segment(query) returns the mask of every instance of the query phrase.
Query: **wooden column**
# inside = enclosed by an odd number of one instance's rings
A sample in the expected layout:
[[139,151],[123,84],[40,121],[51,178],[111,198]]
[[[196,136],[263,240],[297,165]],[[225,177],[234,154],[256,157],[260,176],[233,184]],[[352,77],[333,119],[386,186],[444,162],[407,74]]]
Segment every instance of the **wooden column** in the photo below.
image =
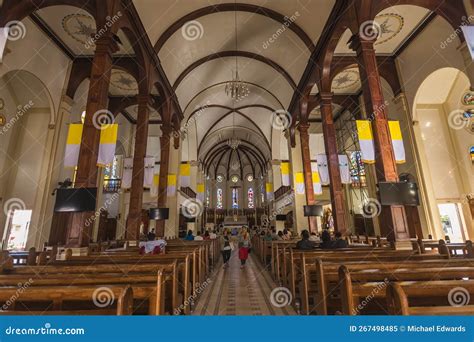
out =
[[[111,34],[101,36],[96,43],[96,48],[92,64],[89,90],[86,108],[86,113],[79,156],[75,184],[75,188],[88,187],[97,187],[97,177],[98,173],[97,160],[100,137],[100,128],[97,123],[97,113],[101,111],[106,111],[108,106],[108,93],[112,63],[112,54],[119,49]],[[93,223],[86,226],[85,222],[95,216],[93,212],[72,213],[71,223],[68,227],[66,242],[67,246],[81,247],[89,244],[93,226]],[[97,191],[102,191],[101,185]]]
[[144,160],[146,156],[148,132],[149,114],[148,102],[149,98],[148,95],[138,95],[138,113],[135,140],[133,166],[130,198],[129,211],[127,222],[127,231],[126,236],[127,240],[135,240],[139,239],[140,227],[142,220],[143,189],[144,173],[144,169],[145,165]]
[[[365,105],[368,117],[372,119],[372,125],[374,137],[376,177],[378,181],[398,182],[398,178],[397,169],[387,121],[387,107],[384,100],[374,47],[374,41],[365,40],[360,37],[355,35],[351,40],[350,47],[356,52],[359,65],[359,69]],[[391,206],[383,206],[380,215],[380,223],[381,233],[388,238],[389,241],[399,241],[408,240],[410,236],[406,217],[404,207],[399,205],[393,205]]]
[[332,212],[336,231],[340,232],[344,235],[347,231],[347,225],[344,206],[345,206],[344,192],[343,189],[340,175],[338,153],[335,129],[333,120],[332,105],[332,93],[320,93],[321,102],[320,103],[322,123],[325,147],[328,164]]
[[[301,122],[298,127],[300,134],[303,168],[305,186],[305,190],[306,198],[307,205],[315,205],[311,165],[311,159],[309,141],[309,135],[308,130],[311,124]],[[317,217],[308,217],[308,225],[310,232],[317,232]]]
[[[161,127],[162,135],[160,138],[160,171],[159,178],[158,195],[158,199],[157,204],[158,208],[165,208],[167,204],[168,171],[169,169],[170,147],[170,137],[172,130],[171,126],[168,124],[163,124]],[[165,220],[156,220],[156,232],[158,237],[164,237],[165,231]]]

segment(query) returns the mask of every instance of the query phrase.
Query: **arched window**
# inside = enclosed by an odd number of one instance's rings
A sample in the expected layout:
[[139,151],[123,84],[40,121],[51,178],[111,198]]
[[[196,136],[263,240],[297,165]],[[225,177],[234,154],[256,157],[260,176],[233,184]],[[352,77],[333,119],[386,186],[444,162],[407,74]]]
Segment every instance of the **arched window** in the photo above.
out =
[[252,188],[249,188],[247,193],[248,199],[248,207],[249,209],[253,209],[255,207],[254,200],[254,192]]
[[217,199],[216,208],[219,209],[223,209],[223,190],[220,188],[218,188],[217,191]]
[[352,184],[353,187],[365,187],[366,185],[366,176],[364,164],[361,159],[361,152],[359,151],[355,151],[351,153],[350,158],[350,172]]
[[233,190],[232,188],[232,209],[237,209],[239,208],[238,199],[238,189],[234,188]]

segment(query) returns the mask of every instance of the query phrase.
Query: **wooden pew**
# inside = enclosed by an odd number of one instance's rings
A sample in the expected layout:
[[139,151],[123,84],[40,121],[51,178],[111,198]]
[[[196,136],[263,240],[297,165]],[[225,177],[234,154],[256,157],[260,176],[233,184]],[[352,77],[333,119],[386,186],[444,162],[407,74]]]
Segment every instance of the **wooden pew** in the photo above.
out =
[[[474,299],[474,281],[456,280],[458,281],[440,281],[418,282],[392,282],[388,284],[386,291],[387,306],[390,315],[395,315],[470,315],[474,315],[474,304],[472,298]],[[429,299],[431,305],[427,306],[423,305],[410,305],[419,298]],[[454,296],[458,296],[458,302]],[[450,297],[452,302],[448,302]],[[452,305],[453,303],[458,305]]]
[[[100,287],[94,286],[57,286],[53,289],[49,287],[35,287],[29,288],[24,291],[20,291],[15,287],[2,287],[0,291],[0,315],[132,315],[133,293],[131,286],[112,286],[108,287],[107,294],[114,297],[115,305],[108,307],[101,308],[93,303],[93,299],[97,292],[95,291],[101,291]],[[85,305],[86,309],[76,308],[72,308],[68,301],[75,301]]]
[[[339,279],[342,309],[342,313],[346,315],[355,315],[360,313],[359,300],[371,296],[372,302],[381,297],[385,298],[385,291],[389,281],[423,281],[428,282],[434,280],[459,280],[465,278],[474,278],[474,267],[423,267],[403,268],[397,268],[389,270],[380,269],[370,269],[350,271],[346,265],[342,265],[339,269]],[[384,302],[377,302],[379,306]],[[384,308],[388,313],[388,307]],[[385,285],[380,284],[385,282]]]
[[[295,299],[300,299],[303,314],[308,314],[314,310],[309,306],[309,299],[314,298],[316,313],[323,315],[328,314],[328,294],[330,294],[328,287],[328,283],[339,283],[338,269],[342,264],[346,265],[352,269],[364,270],[372,266],[386,270],[403,267],[411,267],[422,263],[429,267],[439,267],[445,265],[461,266],[466,265],[466,261],[460,260],[448,260],[446,256],[432,254],[422,255],[415,254],[408,257],[404,254],[390,256],[381,254],[370,257],[359,257],[340,255],[321,255],[314,260],[314,255],[303,253],[301,256],[301,281],[297,285],[298,292],[295,291]],[[474,266],[474,260],[469,260],[470,265]]]

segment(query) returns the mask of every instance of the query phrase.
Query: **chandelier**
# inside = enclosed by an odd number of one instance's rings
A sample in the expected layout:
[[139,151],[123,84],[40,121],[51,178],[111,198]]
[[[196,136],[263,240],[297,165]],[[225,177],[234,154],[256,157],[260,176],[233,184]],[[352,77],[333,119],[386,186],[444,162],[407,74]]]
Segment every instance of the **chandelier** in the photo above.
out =
[[227,139],[227,145],[233,149],[234,150],[238,149],[241,143],[241,140],[235,137],[234,137]]
[[[248,96],[250,92],[248,85],[243,81],[239,78],[238,64],[238,60],[236,55],[235,58],[235,74],[232,70],[232,79],[226,83],[225,87],[225,91],[226,95],[233,99],[236,103],[237,102]],[[234,17],[235,39],[235,51],[238,51],[238,46],[237,23],[237,11],[235,8],[234,13]]]
[[225,86],[225,92],[227,96],[231,97],[235,101],[237,102],[248,96],[250,92],[248,85],[240,79],[237,66],[237,60],[236,62],[236,68],[235,75],[233,71],[232,74],[232,80],[227,82]]

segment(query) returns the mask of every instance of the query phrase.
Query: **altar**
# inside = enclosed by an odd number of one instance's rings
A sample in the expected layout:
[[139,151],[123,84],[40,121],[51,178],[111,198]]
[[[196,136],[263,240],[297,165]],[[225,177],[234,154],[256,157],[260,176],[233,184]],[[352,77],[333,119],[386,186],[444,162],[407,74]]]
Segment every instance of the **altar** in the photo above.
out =
[[226,216],[224,219],[223,224],[225,228],[231,228],[229,229],[236,228],[240,228],[243,226],[248,226],[248,224],[247,217],[245,216],[233,215],[235,216]]

